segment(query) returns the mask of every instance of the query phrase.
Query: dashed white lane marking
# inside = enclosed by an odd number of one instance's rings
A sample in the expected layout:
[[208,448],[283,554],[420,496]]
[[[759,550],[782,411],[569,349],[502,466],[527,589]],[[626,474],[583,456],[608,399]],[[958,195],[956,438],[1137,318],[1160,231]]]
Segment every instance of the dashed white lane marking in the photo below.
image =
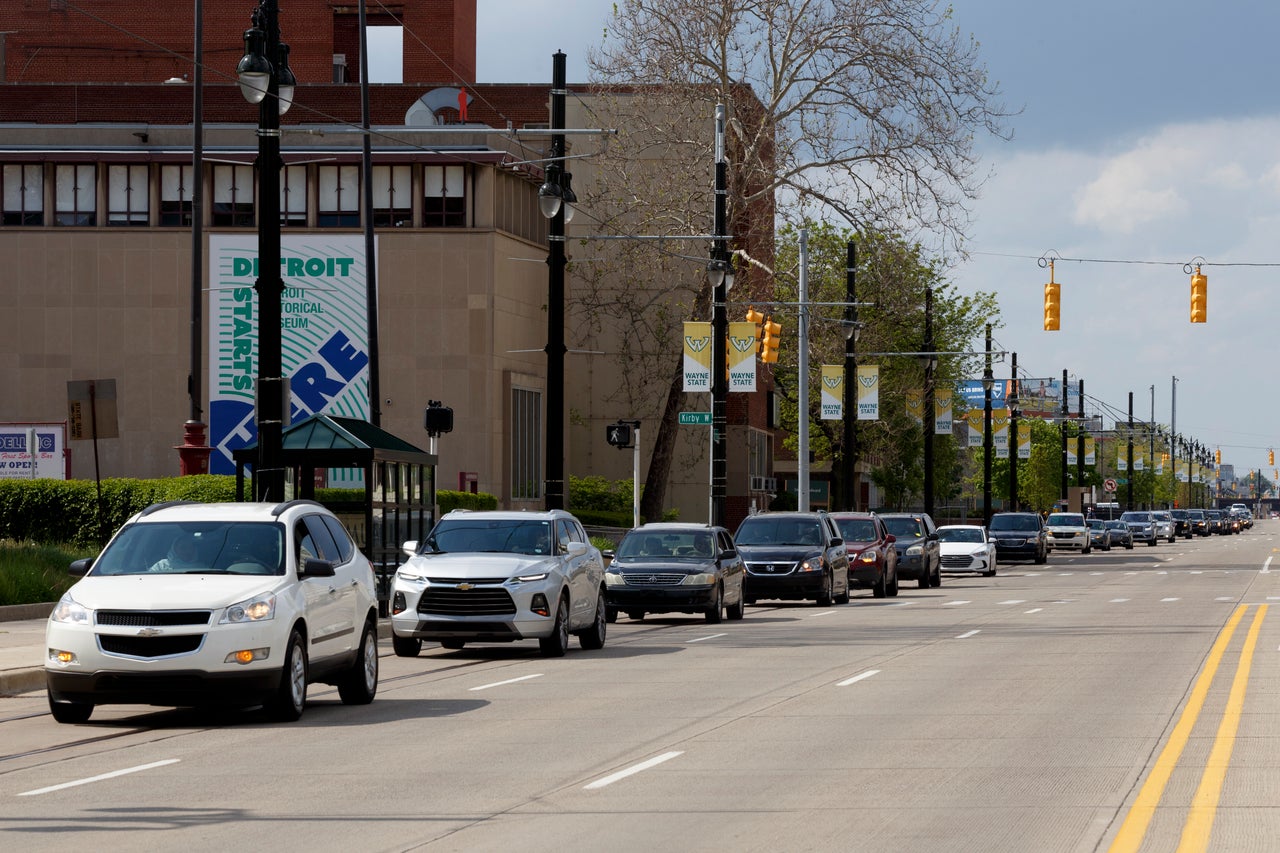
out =
[[470,688],[470,691],[479,691],[541,677],[542,673],[536,673],[497,682],[482,685]]
[[1040,612],[1044,609],[1042,608],[1035,608],[1023,612],[1026,614],[1032,614]]
[[1090,575],[1093,576],[1101,576],[1105,573],[1101,572],[1091,572]]
[[1215,601],[1222,602],[1228,602],[1236,600],[1229,596],[1221,596],[1216,598],[1215,597]]
[[1269,573],[1270,569],[1269,568],[1273,558],[1274,557],[1269,555],[1259,573]]
[[973,636],[981,632],[979,630],[972,630],[956,637],[956,639],[965,639]]
[[888,606],[907,606],[914,603],[913,601],[898,601]]
[[1007,601],[998,602],[1003,605],[1015,605],[1019,604],[1026,603],[1026,600],[1006,600]]
[[847,686],[866,679],[878,674],[881,670],[869,670],[849,678],[837,683],[839,687]]
[[811,618],[815,618],[820,617],[831,615],[835,613],[835,611],[826,611],[817,613],[811,615]]
[[1110,603],[1125,603],[1131,600],[1127,598],[1116,598],[1110,600]]
[[16,796],[35,796],[118,777],[176,763],[178,763],[180,759],[169,759],[115,771],[30,791],[20,793]]
[[695,643],[722,637],[727,635],[725,632],[715,634],[688,640],[687,643]]
[[971,601],[967,600],[955,600],[944,603],[942,606],[956,606],[971,603]]
[[592,790],[602,788],[613,783],[682,755],[684,751],[671,751],[655,757],[595,781],[584,786],[584,790]]
[[1071,577],[1073,573],[1067,572],[1061,572],[1063,573],[1059,573],[1059,576],[1066,577]]
[[1162,598],[1161,601],[1162,603],[1175,602],[1181,599],[1177,597],[1168,597],[1166,598]]
[[1189,574],[1194,575],[1204,574],[1203,573],[1203,572],[1199,570],[1193,570],[1189,572]]

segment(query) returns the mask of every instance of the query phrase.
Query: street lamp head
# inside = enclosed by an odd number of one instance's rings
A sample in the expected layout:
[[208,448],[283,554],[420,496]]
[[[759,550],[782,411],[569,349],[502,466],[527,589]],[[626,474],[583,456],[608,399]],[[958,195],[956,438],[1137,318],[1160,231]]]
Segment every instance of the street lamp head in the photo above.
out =
[[288,64],[288,57],[290,50],[289,45],[282,43],[279,46],[277,70],[278,98],[279,115],[284,115],[290,107],[293,101],[297,79]]
[[843,320],[841,322],[843,335],[846,341],[852,340],[856,343],[859,337],[862,325],[860,322]]
[[255,25],[244,32],[245,53],[237,67],[237,75],[242,95],[250,104],[259,104],[266,96],[270,78],[273,68],[265,56],[266,33],[256,25],[256,14]]
[[560,179],[560,168],[557,164],[547,166],[545,182],[540,186],[538,193],[540,211],[545,218],[552,219],[559,213],[564,194]]
[[561,174],[561,184],[562,202],[564,206],[564,220],[566,224],[570,223],[574,216],[577,199],[576,194],[572,188],[571,182],[572,174],[564,170]]
[[994,378],[989,370],[987,371],[982,378],[981,383],[985,393],[992,390],[994,386]]

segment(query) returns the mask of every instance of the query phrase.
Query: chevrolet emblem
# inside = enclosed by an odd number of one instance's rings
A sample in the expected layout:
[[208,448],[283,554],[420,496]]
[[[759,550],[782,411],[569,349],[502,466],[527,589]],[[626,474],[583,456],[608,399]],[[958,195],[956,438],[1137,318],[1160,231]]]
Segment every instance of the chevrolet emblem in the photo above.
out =
[[467,583],[459,583],[455,588],[459,590],[466,591],[476,588],[474,584]]
[[151,627],[147,627],[138,629],[137,636],[142,637],[153,637],[161,635],[163,632],[159,629]]

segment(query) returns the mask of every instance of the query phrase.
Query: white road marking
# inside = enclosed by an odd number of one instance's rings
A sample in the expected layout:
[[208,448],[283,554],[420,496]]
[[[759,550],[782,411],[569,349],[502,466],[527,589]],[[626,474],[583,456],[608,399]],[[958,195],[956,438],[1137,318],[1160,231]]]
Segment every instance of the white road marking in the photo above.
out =
[[1236,600],[1229,596],[1220,596],[1215,599],[1215,601],[1224,602],[1228,602]]
[[832,610],[813,614],[811,614],[811,618],[815,618],[820,617],[831,615],[836,612]]
[[585,790],[592,790],[602,788],[615,782],[665,762],[682,755],[684,751],[671,751],[647,760],[583,786]]
[[728,635],[724,632],[688,640],[687,643],[695,643],[717,638]]
[[907,606],[914,603],[913,601],[900,601],[896,602],[888,606]]
[[88,778],[73,781],[25,792],[19,793],[18,796],[35,796],[118,777],[171,764],[178,763],[180,759],[169,759],[111,772]]
[[1091,572],[1090,575],[1093,576],[1100,576],[1104,574],[1105,573],[1099,572]]
[[495,687],[502,686],[541,677],[542,673],[537,673],[483,685],[470,688],[470,691],[480,691]]
[[971,603],[971,601],[967,600],[955,600],[944,603],[942,606],[956,606]]
[[956,637],[956,639],[965,639],[973,636],[981,632],[979,630],[972,630]]
[[1116,598],[1110,600],[1110,603],[1125,603],[1131,600],[1127,598]]
[[1181,599],[1177,597],[1169,597],[1167,598],[1162,598],[1161,601],[1162,603],[1175,602]]
[[1189,572],[1189,574],[1194,575],[1198,575],[1204,573],[1201,571],[1197,570],[1193,570]]
[[1040,612],[1044,609],[1042,608],[1036,608],[1023,612],[1026,614],[1032,614]]
[[1269,573],[1269,568],[1273,558],[1273,556],[1269,556],[1264,563],[1263,567],[1259,573]]
[[837,683],[837,686],[841,687],[850,685],[878,674],[881,670],[869,670],[849,678]]
[[1061,572],[1058,576],[1068,577],[1072,576],[1072,573],[1068,572]]
[[998,602],[1003,605],[1014,605],[1019,604],[1026,603],[1026,600],[1006,600],[1007,601]]

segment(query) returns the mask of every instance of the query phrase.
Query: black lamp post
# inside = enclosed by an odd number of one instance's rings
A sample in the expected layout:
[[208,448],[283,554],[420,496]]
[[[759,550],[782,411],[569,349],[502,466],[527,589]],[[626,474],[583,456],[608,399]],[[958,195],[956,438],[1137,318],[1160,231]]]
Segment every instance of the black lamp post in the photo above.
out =
[[565,226],[571,220],[576,196],[571,187],[571,175],[564,170],[565,146],[565,128],[566,76],[565,53],[557,51],[553,56],[553,76],[551,92],[551,120],[552,140],[550,158],[545,173],[545,181],[539,190],[539,203],[542,214],[549,219],[548,287],[547,380],[547,418],[545,460],[545,505],[547,509],[563,509],[565,505],[564,460],[564,359],[566,351],[564,336],[565,269]]
[[289,109],[297,82],[288,65],[288,46],[280,41],[277,0],[262,0],[252,13],[252,27],[244,32],[245,52],[236,69],[242,94],[249,103],[259,104],[258,151],[258,276],[255,286],[259,302],[258,325],[258,374],[256,410],[258,441],[258,458],[254,472],[256,499],[264,501],[282,501],[285,496],[282,433],[288,413],[286,402],[287,386],[283,376],[281,326],[283,283],[281,272],[280,182],[280,116]]
[[726,309],[727,294],[733,283],[733,268],[728,248],[727,229],[727,166],[724,137],[726,110],[722,103],[716,106],[714,230],[708,276],[713,289],[711,378],[712,388],[712,420],[710,488],[710,524],[723,526],[726,522],[727,472],[727,398],[728,388],[727,365],[728,325]]
[[1019,404],[1017,368],[1017,353],[1012,353],[1011,381],[1007,395],[1007,404],[1009,411],[1010,434],[1012,443],[1009,461],[1010,472],[1009,495],[1010,510],[1018,511],[1018,486],[1017,477],[1018,457],[1020,448],[1019,427]]
[[856,510],[860,491],[855,483],[856,471],[856,370],[856,348],[858,329],[856,298],[856,244],[850,240],[847,245],[846,276],[846,301],[844,323],[845,341],[845,378],[843,386],[842,459],[843,502],[842,508],[849,511]]
[[[992,325],[987,323],[985,330],[985,367],[982,379],[984,402],[984,434],[983,438],[984,448],[983,477],[983,524],[989,526],[992,514],[992,391],[994,384],[994,378],[992,370]],[[1016,437],[1014,443],[1016,453]]]
[[933,291],[931,287],[925,289],[924,320],[924,336],[925,368],[922,421],[923,431],[923,492],[924,512],[932,517],[934,513],[934,432],[936,428],[934,406],[934,375],[936,360],[932,321]]

